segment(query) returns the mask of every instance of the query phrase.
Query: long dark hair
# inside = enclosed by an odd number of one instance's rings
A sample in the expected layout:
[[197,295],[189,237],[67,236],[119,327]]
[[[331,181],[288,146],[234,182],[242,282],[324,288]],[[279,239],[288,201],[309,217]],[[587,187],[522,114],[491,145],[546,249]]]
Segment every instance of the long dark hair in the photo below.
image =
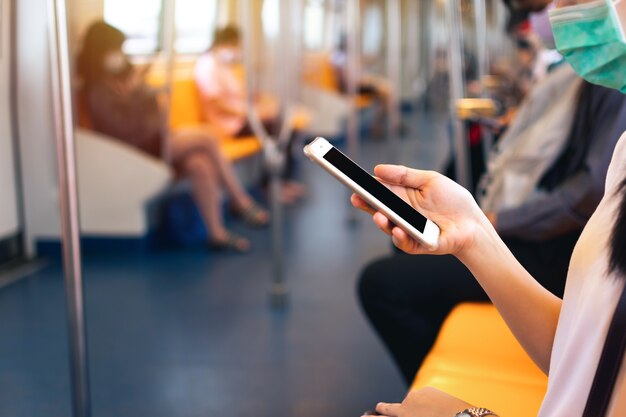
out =
[[609,267],[611,271],[616,272],[623,277],[626,277],[626,177],[622,182],[617,192],[621,194],[621,202],[618,210],[618,214],[611,237],[610,244],[610,250]]
[[77,66],[78,73],[84,83],[88,86],[94,82],[102,79],[105,74],[104,63],[104,57],[109,52],[121,49],[126,37],[120,30],[102,21],[95,21],[88,29],[83,42],[82,49],[78,57]]

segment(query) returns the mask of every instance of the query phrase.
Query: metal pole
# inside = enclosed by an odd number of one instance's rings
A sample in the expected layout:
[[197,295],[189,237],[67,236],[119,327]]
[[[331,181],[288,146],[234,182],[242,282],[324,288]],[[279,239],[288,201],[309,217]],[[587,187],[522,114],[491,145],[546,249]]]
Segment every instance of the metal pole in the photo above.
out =
[[359,161],[360,134],[359,129],[359,110],[357,106],[358,91],[358,87],[360,79],[361,69],[360,60],[361,62],[361,41],[360,0],[346,0],[347,10],[346,9],[347,30],[345,34],[347,38],[347,86],[351,104],[348,119],[347,133],[348,153],[354,160]]
[[469,169],[469,154],[467,141],[465,137],[463,124],[456,115],[456,107],[458,100],[462,99],[464,95],[464,77],[462,63],[461,30],[461,22],[459,9],[461,4],[454,0],[447,0],[445,6],[447,27],[448,25],[449,41],[448,55],[449,63],[450,95],[450,108],[452,123],[452,130],[456,172],[456,179],[460,184],[468,189],[471,189],[471,173]]
[[68,40],[66,0],[48,0],[49,32],[52,82],[55,119],[61,223],[68,317],[73,413],[74,417],[89,417],[91,413],[89,385],[88,360],[85,323],[79,228],[79,220],[74,131],[72,104],[70,58]]
[[[274,139],[264,127],[257,112],[254,97],[254,92],[256,88],[254,73],[255,66],[252,54],[255,47],[254,43],[251,1],[241,1],[240,6],[240,18],[243,31],[243,59],[246,70],[247,111],[248,117],[252,130],[262,143],[264,164],[269,173],[270,179],[270,190],[272,221],[272,257],[273,273],[270,290],[270,300],[272,307],[280,309],[286,307],[288,295],[284,269],[284,253],[283,232],[284,214],[280,195],[282,188],[282,178],[285,156],[281,146],[282,142],[280,137]],[[285,78],[280,86],[281,104],[283,116],[283,125],[280,130],[280,136],[287,136],[291,134],[285,123],[291,124],[287,103],[292,103],[288,96],[290,91],[285,85]],[[288,9],[289,7],[288,0],[282,0],[280,10],[281,36],[289,15]],[[285,68],[292,69],[286,61]]]
[[[485,0],[474,0],[474,12],[475,28],[477,51],[477,78],[479,82],[481,93],[481,97],[487,98],[488,94],[483,85],[484,80],[488,73],[489,58],[488,54],[487,35],[487,26],[486,7]],[[482,127],[481,132],[484,161],[486,161],[493,142],[493,135],[489,128]]]
[[478,80],[482,82],[483,77],[487,75],[488,71],[488,64],[489,60],[487,48],[487,28],[486,7],[485,0],[473,0],[474,11],[475,29],[477,49],[477,72]]
[[[346,78],[347,90],[350,106],[347,122],[347,153],[357,162],[360,158],[360,136],[358,98],[358,88],[360,80],[361,68],[361,25],[360,0],[345,0],[344,5],[345,31],[341,34],[345,36],[346,56]],[[354,225],[358,223],[360,218],[357,214],[356,210],[349,204],[349,199],[346,199],[349,208],[347,214],[347,221]]]
[[490,2],[493,8],[494,21],[493,29],[499,32],[495,38],[497,40],[495,43],[495,51],[498,56],[507,54],[507,36],[504,35],[506,25],[507,17],[507,11],[505,6],[503,2],[498,0]]
[[402,23],[401,19],[400,0],[387,0],[387,63],[387,74],[390,86],[388,94],[388,116],[387,131],[390,162],[397,162],[398,150],[398,133],[401,119],[400,108],[400,89],[402,81],[401,60],[401,31]]
[[165,106],[162,129],[164,134],[162,136],[162,151],[164,160],[171,161],[169,141],[169,125],[172,102],[172,91],[175,56],[175,47],[176,31],[175,0],[163,0],[163,31],[162,36],[165,65],[165,89],[167,96],[167,106]]
[[404,44],[405,42],[405,51],[403,65],[406,69],[406,73],[405,80],[409,82],[412,93],[421,93],[422,88],[421,83],[422,74],[420,74],[421,58],[422,45],[423,39],[421,35],[422,30],[421,13],[424,7],[423,2],[413,1],[409,1],[405,3],[406,10],[405,11],[406,15],[403,19],[403,23],[408,20],[411,24],[406,25]]

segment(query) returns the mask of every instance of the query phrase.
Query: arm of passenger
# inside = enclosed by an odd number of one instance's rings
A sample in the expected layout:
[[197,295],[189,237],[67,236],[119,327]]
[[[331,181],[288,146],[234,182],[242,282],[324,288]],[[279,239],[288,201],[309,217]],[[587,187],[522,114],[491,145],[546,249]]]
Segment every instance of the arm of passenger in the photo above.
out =
[[572,231],[581,229],[595,210],[604,192],[604,185],[608,167],[615,145],[626,128],[626,106],[622,95],[606,92],[595,99],[599,102],[596,112],[590,116],[594,118],[589,132],[592,136],[588,142],[589,146],[586,157],[579,171],[541,198],[513,209],[503,210],[497,214],[497,229],[501,236],[535,240],[547,239]]
[[246,117],[247,113],[247,104],[245,100],[241,99],[226,99],[222,97],[205,97],[204,102],[208,105],[222,113],[230,115]]
[[515,258],[485,217],[482,227],[478,229],[474,247],[470,250],[462,253],[458,257],[469,269],[488,295],[517,339],[537,365],[547,374],[549,369],[551,353],[561,307],[561,300],[540,285],[523,267]]
[[581,230],[595,209],[603,194],[604,186],[601,175],[596,176],[591,168],[587,166],[583,171],[570,178],[542,198],[516,208],[500,211],[497,215],[496,228],[502,237],[514,237],[529,240],[543,240],[564,234],[571,231]]
[[355,206],[373,214],[374,221],[381,230],[392,237],[393,243],[400,249],[411,254],[453,254],[467,266],[499,311],[518,340],[533,359],[544,371],[548,370],[552,348],[562,301],[542,287],[523,267],[515,258],[467,190],[440,174],[426,171],[413,170],[405,167],[383,165],[375,168],[375,175],[394,192],[439,226],[441,231],[436,249],[429,249],[412,238],[404,231],[389,221],[387,217],[371,208],[363,199],[353,195],[352,201]]

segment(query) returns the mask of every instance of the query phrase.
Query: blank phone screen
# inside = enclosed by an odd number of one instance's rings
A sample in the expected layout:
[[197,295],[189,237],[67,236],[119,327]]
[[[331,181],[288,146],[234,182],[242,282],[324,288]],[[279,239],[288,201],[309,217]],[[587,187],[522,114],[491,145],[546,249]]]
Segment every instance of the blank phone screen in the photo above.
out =
[[348,177],[367,191],[373,196],[419,231],[423,232],[428,220],[407,203],[364,170],[342,153],[335,148],[331,148],[323,157]]

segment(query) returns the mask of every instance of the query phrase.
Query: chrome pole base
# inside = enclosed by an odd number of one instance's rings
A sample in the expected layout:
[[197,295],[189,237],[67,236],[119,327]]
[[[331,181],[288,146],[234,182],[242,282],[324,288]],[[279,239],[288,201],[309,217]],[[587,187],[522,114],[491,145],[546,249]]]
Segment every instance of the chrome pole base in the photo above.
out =
[[284,283],[273,283],[270,289],[269,293],[270,305],[272,309],[276,310],[281,311],[286,309],[289,303],[289,291],[287,287]]

